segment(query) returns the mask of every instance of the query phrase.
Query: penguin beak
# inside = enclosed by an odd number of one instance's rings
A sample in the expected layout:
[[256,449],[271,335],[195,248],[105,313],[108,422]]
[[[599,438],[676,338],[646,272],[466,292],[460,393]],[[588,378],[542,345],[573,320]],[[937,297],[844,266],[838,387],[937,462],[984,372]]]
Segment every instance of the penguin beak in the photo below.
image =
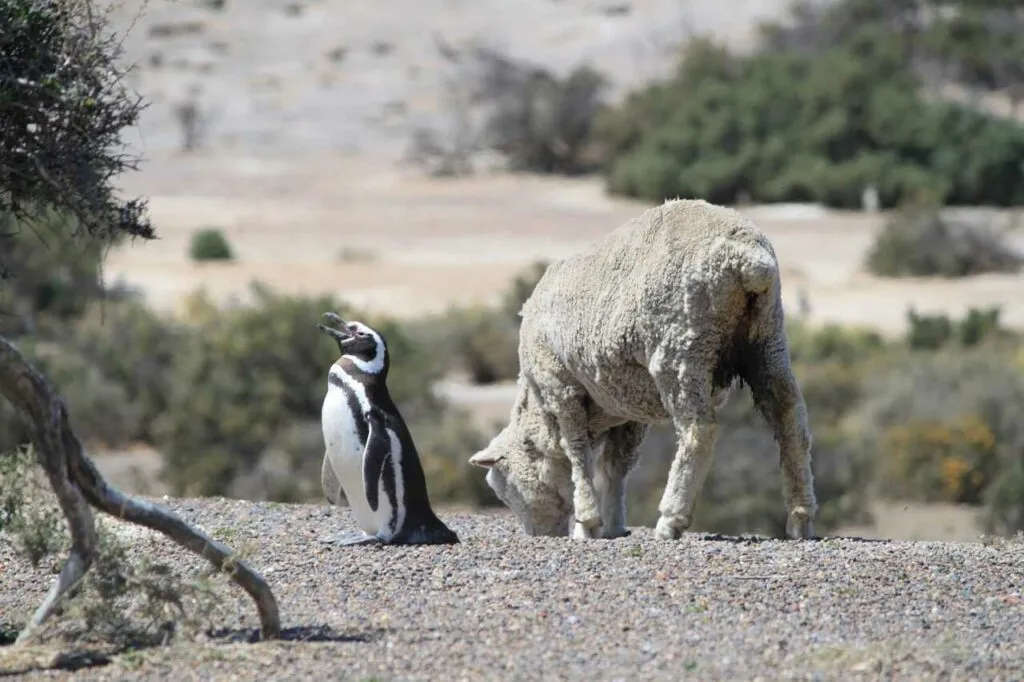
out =
[[323,318],[341,327],[341,330],[328,327],[323,324],[318,323],[317,327],[322,331],[333,338],[340,344],[352,338],[352,334],[348,330],[349,326],[347,322],[337,315],[331,312],[323,313]]

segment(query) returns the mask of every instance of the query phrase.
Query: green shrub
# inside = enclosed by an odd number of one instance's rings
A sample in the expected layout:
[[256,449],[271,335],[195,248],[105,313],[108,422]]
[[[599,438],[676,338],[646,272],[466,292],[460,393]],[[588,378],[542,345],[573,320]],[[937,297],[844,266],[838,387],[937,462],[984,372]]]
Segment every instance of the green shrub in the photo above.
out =
[[993,534],[1012,535],[1024,531],[1024,455],[1019,449],[1016,454],[1012,453],[1002,462],[999,475],[985,492],[985,508],[982,522],[985,532]]
[[[146,645],[165,644],[181,634],[194,637],[209,629],[214,611],[221,605],[221,595],[214,589],[215,581],[197,575],[185,579],[166,564],[147,558],[147,553],[126,542],[117,530],[124,523],[102,514],[96,518],[96,556],[84,578],[61,603],[60,618],[49,619],[37,634],[44,642],[61,641],[58,645],[107,644],[120,651]],[[11,546],[34,566],[46,566],[68,550],[69,539],[57,500],[41,468],[36,466],[33,449],[28,448],[11,453],[0,453],[0,529]],[[53,571],[59,570],[59,563],[54,563]]]
[[0,243],[5,277],[0,279],[0,333],[6,336],[51,333],[66,322],[79,316],[88,302],[102,295],[101,266],[104,243],[101,239],[78,233],[78,225],[73,219],[48,211],[26,224],[19,225],[10,213],[0,210]]
[[873,274],[884,277],[937,276],[950,278],[962,277],[991,272],[1017,272],[1024,264],[1024,257],[1008,246],[1002,233],[957,223],[942,217],[936,208],[914,206],[905,208],[889,219],[878,234],[866,258],[866,267]]
[[[124,386],[107,376],[84,355],[68,345],[25,338],[17,344],[20,351],[57,389],[68,408],[72,426],[81,440],[90,448],[118,447],[127,444],[139,432],[140,410],[129,398]],[[29,435],[8,401],[0,401],[0,451],[8,451],[28,442]]]
[[364,315],[328,296],[305,297],[280,295],[256,285],[251,305],[230,309],[219,309],[202,296],[192,300],[190,314],[195,330],[181,341],[170,386],[166,413],[154,424],[158,448],[165,454],[165,477],[175,494],[223,495],[238,478],[252,473],[284,430],[298,421],[319,420],[326,384],[326,371],[337,358],[337,346],[315,327],[323,312],[334,311],[348,319],[358,319],[378,329],[386,338],[393,358],[388,383],[391,394],[408,421],[437,415],[444,406],[431,392],[431,385],[439,375],[434,349],[417,343],[394,321]]
[[222,260],[233,260],[234,256],[230,245],[222,231],[216,228],[205,228],[194,232],[190,244],[190,257],[195,261]]
[[452,308],[444,316],[444,342],[453,359],[450,368],[464,372],[472,383],[487,384],[516,378],[518,371],[518,327],[514,319],[509,317],[501,311],[489,307],[476,306],[465,308]]
[[881,437],[886,456],[881,461],[880,478],[882,494],[898,499],[979,504],[984,490],[991,482],[996,464],[996,441],[991,429],[975,415],[964,415],[948,421],[915,420],[906,424],[890,426]]
[[536,261],[515,276],[510,286],[503,295],[501,308],[505,315],[519,323],[519,314],[522,306],[531,295],[537,284],[548,268],[548,261]]
[[100,302],[92,304],[75,324],[67,344],[73,347],[109,380],[122,387],[128,400],[139,414],[138,427],[130,438],[151,443],[154,436],[152,425],[167,409],[171,378],[178,350],[190,330],[164,315],[157,314],[140,302],[134,301]]
[[416,337],[432,346],[446,349],[444,370],[465,374],[472,383],[483,384],[515,379],[518,374],[518,345],[521,307],[531,294],[547,267],[547,263],[542,261],[534,263],[518,273],[509,287],[500,297],[500,303],[494,307],[478,305],[465,307],[451,307],[442,315],[429,317],[414,324]]
[[943,314],[931,315],[921,315],[911,308],[907,313],[908,329],[906,335],[906,342],[909,347],[916,350],[934,350],[946,345],[954,337],[954,326],[948,315]]
[[966,504],[980,504],[984,489],[991,483],[995,466],[995,437],[990,428],[975,415],[966,415],[947,421],[916,420],[905,424],[888,427],[882,438],[886,455],[880,472],[883,495],[902,500],[921,500],[927,502],[952,502]]
[[221,311],[203,297],[193,302],[192,313],[197,328],[181,342],[168,395],[167,411],[154,424],[158,448],[165,454],[165,478],[175,494],[223,494],[236,478],[252,470],[277,433],[294,418],[318,414],[325,384],[325,373],[336,357],[336,348],[314,327],[324,311],[340,309],[338,302],[326,297],[295,299],[256,289],[254,305]]
[[970,307],[963,319],[957,321],[944,314],[925,315],[919,314],[911,308],[907,312],[908,329],[906,335],[906,345],[913,350],[936,350],[954,342],[965,349],[981,344],[992,345],[1001,340],[1009,340],[1011,344],[1016,343],[1017,335],[1011,331],[1000,327],[1000,307],[981,309]]
[[[607,185],[611,192],[657,201],[673,197],[700,197],[716,203],[733,204],[743,195],[757,202],[812,201],[843,208],[859,207],[864,189],[873,184],[885,208],[925,195],[942,204],[1024,204],[1024,126],[1012,119],[1000,119],[961,104],[925,98],[919,91],[920,78],[911,55],[915,44],[904,36],[905,26],[893,24],[877,2],[858,21],[837,32],[834,43],[802,45],[800,39],[776,41],[747,56],[730,55],[724,48],[705,41],[689,43],[675,75],[667,81],[644,88],[604,115],[595,129],[596,144],[603,152]],[[825,19],[812,17],[808,34]],[[862,0],[843,0],[847,9]]]
[[278,430],[259,456],[252,468],[241,473],[228,485],[224,493],[228,497],[253,500],[270,500],[282,502],[324,501],[320,473],[325,450],[321,424],[318,419],[304,418],[285,424]]
[[464,409],[448,408],[438,418],[418,420],[410,423],[409,427],[421,457],[432,503],[465,504],[476,507],[500,505],[499,501],[487,485],[479,469],[468,463],[469,457],[487,445],[489,438],[474,427]]
[[878,356],[888,350],[883,338],[874,330],[860,327],[847,327],[829,323],[819,327],[810,327],[798,322],[786,322],[786,332],[791,359],[795,363],[816,363],[824,361],[833,361],[848,365],[863,360]]
[[0,532],[4,533],[17,551],[28,559],[33,567],[38,566],[43,559],[63,549],[68,541],[63,532],[64,520],[41,467],[36,466],[35,450],[30,446],[11,450],[0,450]]

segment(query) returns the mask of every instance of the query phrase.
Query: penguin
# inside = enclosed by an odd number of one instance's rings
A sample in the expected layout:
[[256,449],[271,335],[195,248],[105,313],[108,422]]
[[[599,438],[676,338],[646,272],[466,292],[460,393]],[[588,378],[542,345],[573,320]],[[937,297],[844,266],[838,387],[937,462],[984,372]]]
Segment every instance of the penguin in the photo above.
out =
[[360,322],[347,322],[329,311],[322,316],[337,328],[318,323],[318,328],[336,341],[341,355],[329,370],[327,392],[323,402],[321,419],[325,450],[321,476],[324,495],[330,504],[350,506],[361,533],[323,537],[320,542],[339,545],[385,544],[456,544],[460,539],[434,513],[429,500],[425,477],[416,447],[404,420],[389,394],[386,382],[390,358],[385,339],[379,332]]

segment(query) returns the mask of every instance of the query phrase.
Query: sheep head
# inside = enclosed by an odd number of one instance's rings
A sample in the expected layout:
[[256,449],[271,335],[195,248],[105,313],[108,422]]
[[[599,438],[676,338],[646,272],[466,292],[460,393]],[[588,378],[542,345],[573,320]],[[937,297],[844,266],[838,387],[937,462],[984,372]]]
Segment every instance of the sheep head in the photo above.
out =
[[564,458],[554,459],[539,452],[528,439],[513,437],[509,426],[494,437],[487,447],[473,455],[468,462],[487,470],[486,481],[495,494],[514,514],[527,534],[534,536],[567,536],[572,513],[572,492],[570,472],[567,467],[559,464]]

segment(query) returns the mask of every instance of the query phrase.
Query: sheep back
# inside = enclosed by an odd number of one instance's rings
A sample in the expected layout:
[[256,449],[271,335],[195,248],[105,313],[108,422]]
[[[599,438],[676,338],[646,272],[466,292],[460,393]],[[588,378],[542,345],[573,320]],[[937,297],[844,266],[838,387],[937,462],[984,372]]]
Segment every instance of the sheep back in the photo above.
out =
[[522,308],[519,354],[523,378],[530,383],[579,382],[607,414],[650,423],[668,418],[651,376],[666,362],[679,363],[689,359],[712,363],[716,388],[728,387],[736,377],[749,379],[757,369],[743,366],[762,351],[750,346],[770,341],[781,329],[782,321],[778,267],[774,250],[762,231],[736,211],[700,200],[672,200],[650,209],[617,228],[588,250],[551,264]]

